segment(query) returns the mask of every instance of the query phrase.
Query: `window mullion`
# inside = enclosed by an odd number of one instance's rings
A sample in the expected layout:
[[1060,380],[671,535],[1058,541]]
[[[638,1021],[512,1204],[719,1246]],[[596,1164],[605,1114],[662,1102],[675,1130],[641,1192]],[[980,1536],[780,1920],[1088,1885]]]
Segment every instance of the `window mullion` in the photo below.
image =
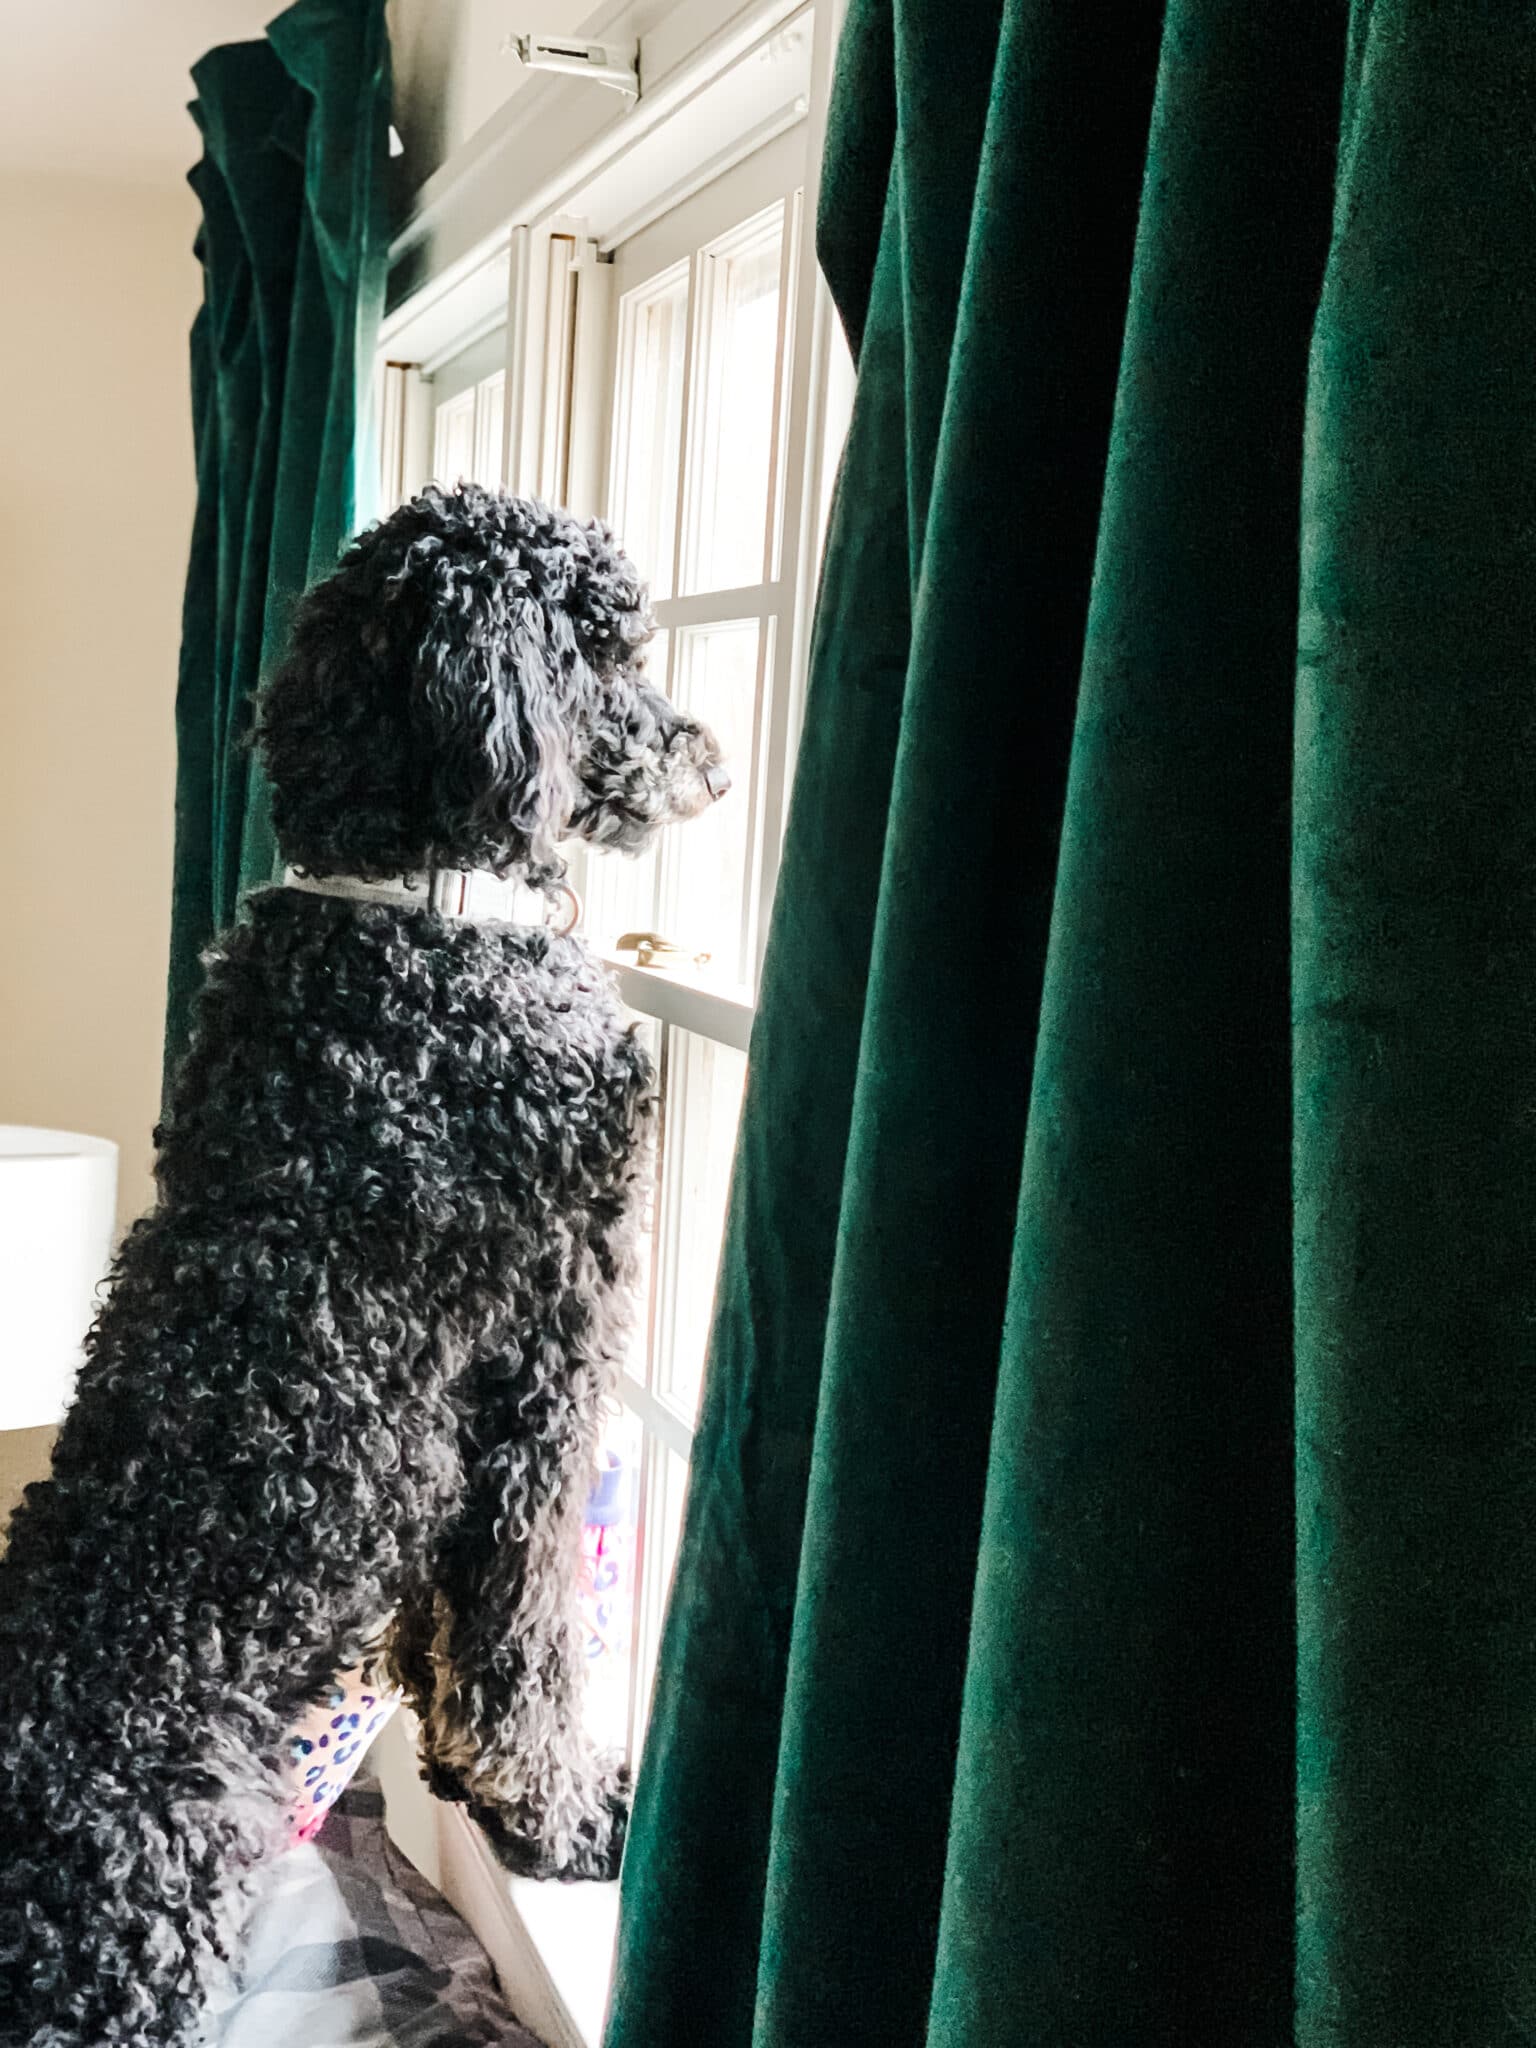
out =
[[790,191],[782,201],[782,232],[779,289],[779,316],[774,369],[774,407],[771,439],[765,556],[765,575],[774,582],[783,575],[786,507],[785,480],[792,452],[789,443],[791,386],[795,339],[800,324],[796,288],[801,227],[801,209],[798,191]]
[[620,1399],[666,1447],[685,1459],[691,1455],[694,1432],[687,1422],[652,1390],[626,1371],[621,1377],[618,1393]]
[[[681,1203],[682,1167],[687,1154],[688,1089],[680,1083],[684,1062],[675,1046],[669,1049],[669,1069],[673,1077],[666,1106],[668,1141],[661,1166],[656,1215],[658,1257],[656,1266],[655,1335],[648,1362],[649,1389],[659,1402],[666,1368],[675,1351],[677,1339],[677,1303],[678,1261],[682,1228]],[[647,1421],[659,1431],[659,1416],[668,1413],[663,1403]]]
[[715,590],[660,600],[653,607],[659,628],[669,630],[754,618],[765,620],[778,617],[790,600],[791,594],[781,583],[769,582],[726,590]]
[[677,519],[674,544],[673,593],[677,596],[691,590],[694,548],[691,514],[697,491],[694,457],[696,414],[701,407],[697,387],[699,365],[706,357],[710,310],[708,302],[709,259],[704,251],[694,251],[689,264],[689,301],[680,422]]

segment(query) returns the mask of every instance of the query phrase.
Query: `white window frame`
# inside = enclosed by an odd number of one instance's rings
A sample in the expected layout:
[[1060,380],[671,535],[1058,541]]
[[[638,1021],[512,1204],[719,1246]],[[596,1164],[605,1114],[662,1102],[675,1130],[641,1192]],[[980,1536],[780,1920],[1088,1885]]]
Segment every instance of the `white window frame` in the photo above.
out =
[[[521,492],[609,509],[618,290],[638,249],[664,254],[668,234],[694,271],[689,327],[705,317],[698,223],[727,188],[748,193],[771,169],[775,196],[787,200],[780,301],[780,407],[775,436],[776,545],[760,582],[735,592],[666,597],[656,608],[663,629],[741,618],[760,619],[766,688],[755,841],[756,880],[744,935],[749,982],[639,968],[630,957],[609,962],[634,1013],[744,1054],[748,1044],[801,712],[817,560],[830,488],[829,413],[846,400],[847,375],[833,351],[835,317],[815,263],[811,225],[840,0],[797,5],[771,0],[730,13],[725,0],[670,0],[641,44],[646,91],[637,108],[597,121],[592,86],[559,79],[524,88],[501,136],[467,150],[461,175],[435,177],[395,251],[397,273],[425,277],[386,317],[378,368],[385,509],[414,493],[432,472],[436,404],[474,386],[477,474]],[[616,1886],[534,1886],[504,1874],[460,1810],[431,1802],[416,1779],[407,1728],[394,1725],[381,1740],[378,1758],[394,1838],[471,1922],[491,1953],[518,2016],[558,2048],[598,2048],[616,1912]],[[666,1584],[645,1552],[649,1484],[641,1508],[631,1728],[643,1719]],[[626,1374],[622,1396],[658,1446],[687,1457],[693,1424],[651,1386]],[[502,405],[501,446],[488,446],[486,385],[497,382]],[[486,222],[494,169],[505,211]],[[482,351],[498,327],[500,362],[488,371]]]
[[[672,1457],[690,1460],[695,1422],[662,1392],[677,1327],[680,1275],[691,1232],[680,1201],[689,1100],[675,1080],[682,1048],[671,1034],[679,1030],[742,1055],[747,1049],[768,906],[764,885],[765,852],[781,837],[787,793],[787,744],[773,745],[773,729],[786,716],[795,586],[781,565],[796,558],[797,531],[786,516],[786,465],[805,160],[802,135],[790,130],[619,246],[612,285],[618,304],[604,363],[608,389],[617,395],[603,513],[620,526],[627,401],[624,354],[630,335],[629,311],[654,285],[687,271],[687,319],[670,592],[653,605],[675,671],[686,629],[751,621],[758,631],[756,759],[735,764],[738,786],[728,801],[750,804],[741,931],[715,936],[750,956],[749,975],[663,972],[636,967],[627,956],[606,954],[628,1006],[666,1033],[651,1315],[645,1379],[628,1366],[620,1377],[619,1399],[644,1427],[629,1725],[631,1754],[639,1750],[647,1717],[672,1560],[657,1536]],[[716,260],[759,237],[765,224],[779,236],[778,322],[761,574],[755,583],[699,591],[696,564],[706,395],[699,385],[709,363]],[[658,850],[656,890],[664,900],[672,867],[689,859],[688,829],[666,835]]]
[[[688,268],[688,352],[683,397],[683,472],[673,544],[674,591],[653,604],[659,630],[675,639],[679,631],[706,625],[754,621],[759,631],[760,700],[768,715],[760,737],[761,760],[750,781],[737,763],[738,788],[730,798],[757,806],[750,828],[752,872],[742,931],[735,935],[750,966],[746,977],[645,974],[626,982],[626,997],[647,1014],[663,1015],[667,987],[684,980],[689,986],[687,1027],[735,1044],[760,971],[771,886],[762,888],[762,860],[782,837],[790,752],[787,722],[798,703],[791,684],[795,612],[802,593],[797,570],[802,493],[786,493],[796,364],[794,314],[799,292],[804,176],[803,137],[794,131],[769,144],[620,249],[612,269],[621,309],[645,280]],[[761,577],[735,588],[674,593],[694,581],[686,556],[700,474],[687,455],[700,437],[705,395],[696,388],[695,368],[707,358],[712,307],[711,264],[766,214],[781,209],[783,224],[775,379],[778,401],[772,440],[765,555]],[[617,525],[621,502],[619,418],[614,420],[614,445],[602,510]],[[620,314],[607,351],[607,386],[616,390],[624,322]],[[665,839],[659,857],[668,864],[689,858],[686,832]],[[609,955],[609,964],[625,978],[626,961]]]

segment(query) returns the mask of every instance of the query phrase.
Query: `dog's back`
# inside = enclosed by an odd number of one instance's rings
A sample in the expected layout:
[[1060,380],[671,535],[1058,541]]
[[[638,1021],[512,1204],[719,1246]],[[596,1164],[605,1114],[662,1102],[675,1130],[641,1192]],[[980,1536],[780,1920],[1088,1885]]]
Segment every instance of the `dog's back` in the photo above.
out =
[[506,1425],[486,1411],[486,1371],[515,1408],[541,1393],[559,1410],[571,1373],[603,1372],[613,1333],[591,1327],[625,1244],[650,1078],[605,976],[577,941],[514,926],[454,924],[432,912],[276,889],[259,894],[214,957],[160,1138],[158,1206],[126,1237],[49,1480],[28,1490],[0,1570],[0,2041],[22,2040],[69,2001],[84,2032],[141,2007],[171,2039],[179,1994],[130,1955],[148,1903],[101,1879],[130,1868],[176,1906],[192,1950],[216,1943],[226,1873],[258,1859],[283,1823],[271,1759],[302,1704],[375,1640],[381,1623],[433,1577],[435,1548],[475,1494],[474,1445]]

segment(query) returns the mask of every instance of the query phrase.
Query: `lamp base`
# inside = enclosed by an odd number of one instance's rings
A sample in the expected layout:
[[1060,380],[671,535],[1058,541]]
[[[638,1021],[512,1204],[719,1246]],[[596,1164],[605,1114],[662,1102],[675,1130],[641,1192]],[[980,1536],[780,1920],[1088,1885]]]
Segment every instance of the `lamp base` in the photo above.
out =
[[117,1149],[110,1141],[70,1132],[0,1124],[0,1431],[31,1430],[60,1421],[72,1395],[83,1339],[95,1313],[97,1289],[110,1264],[115,1224]]

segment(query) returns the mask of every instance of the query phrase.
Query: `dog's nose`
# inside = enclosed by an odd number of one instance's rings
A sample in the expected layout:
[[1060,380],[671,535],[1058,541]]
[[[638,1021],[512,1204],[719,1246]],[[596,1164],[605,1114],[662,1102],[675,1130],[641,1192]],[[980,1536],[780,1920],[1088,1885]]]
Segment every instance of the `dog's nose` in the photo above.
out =
[[704,769],[704,777],[707,789],[712,799],[717,801],[727,793],[733,784],[731,778],[725,767],[719,762],[713,762]]

